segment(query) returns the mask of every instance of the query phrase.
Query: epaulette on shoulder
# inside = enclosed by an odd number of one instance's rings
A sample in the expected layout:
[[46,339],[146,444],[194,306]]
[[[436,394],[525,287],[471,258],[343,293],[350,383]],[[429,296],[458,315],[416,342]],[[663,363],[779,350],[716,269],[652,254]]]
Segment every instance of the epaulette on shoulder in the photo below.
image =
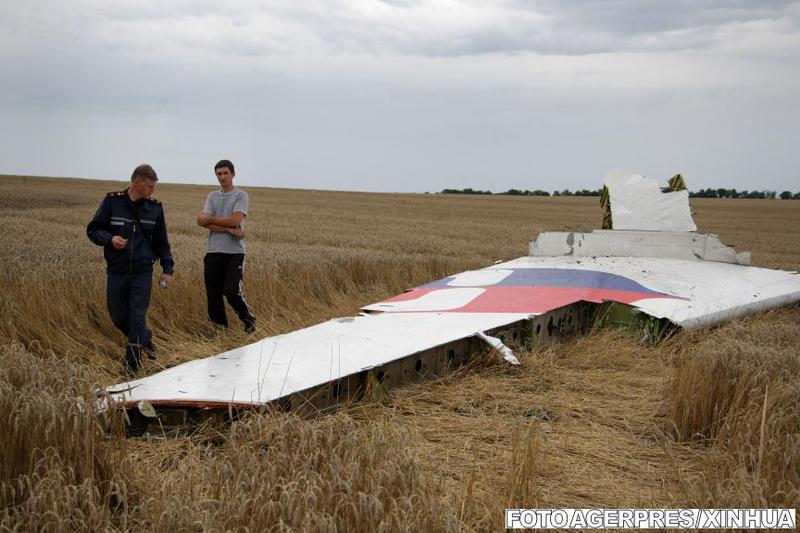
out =
[[162,206],[162,202],[157,199],[153,197],[148,197],[150,198],[145,198],[149,201],[159,206]]
[[126,191],[115,191],[107,193],[106,197],[111,198],[117,198],[121,197],[125,195]]

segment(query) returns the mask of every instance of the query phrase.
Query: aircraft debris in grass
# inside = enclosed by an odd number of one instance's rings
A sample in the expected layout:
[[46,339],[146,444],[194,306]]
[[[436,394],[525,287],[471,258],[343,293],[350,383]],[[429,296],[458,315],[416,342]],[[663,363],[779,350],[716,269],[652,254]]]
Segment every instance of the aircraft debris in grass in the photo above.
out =
[[794,273],[749,266],[751,257],[722,244],[715,235],[696,234],[682,178],[670,180],[672,192],[662,193],[655,181],[634,175],[617,175],[607,178],[601,202],[606,209],[605,229],[589,232],[544,232],[531,244],[528,256],[476,270],[464,272],[411,289],[400,295],[363,307],[359,316],[338,318],[282,335],[265,338],[251,344],[207,358],[188,362],[159,373],[106,388],[108,401],[128,410],[135,430],[141,431],[155,418],[168,425],[183,425],[215,416],[229,417],[239,410],[271,406],[284,411],[312,414],[401,384],[443,376],[488,349],[497,351],[508,363],[519,364],[509,345],[540,344],[584,331],[599,322],[619,322],[636,327],[643,335],[655,339],[674,329],[703,327],[739,316],[800,301],[800,276]]

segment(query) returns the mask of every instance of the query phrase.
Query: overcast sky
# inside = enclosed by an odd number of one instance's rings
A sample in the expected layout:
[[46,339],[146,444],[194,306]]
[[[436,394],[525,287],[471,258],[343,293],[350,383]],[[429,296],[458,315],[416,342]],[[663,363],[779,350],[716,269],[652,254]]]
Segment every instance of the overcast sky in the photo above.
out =
[[691,189],[713,186],[800,191],[800,2],[769,0],[543,0],[539,1],[201,0],[27,0],[0,3],[0,173],[127,179],[138,162],[151,162],[164,182],[214,183],[212,165],[222,157],[235,161],[239,185],[379,191],[438,191],[444,188],[518,189],[596,188],[609,170],[624,169],[662,180],[682,171]]

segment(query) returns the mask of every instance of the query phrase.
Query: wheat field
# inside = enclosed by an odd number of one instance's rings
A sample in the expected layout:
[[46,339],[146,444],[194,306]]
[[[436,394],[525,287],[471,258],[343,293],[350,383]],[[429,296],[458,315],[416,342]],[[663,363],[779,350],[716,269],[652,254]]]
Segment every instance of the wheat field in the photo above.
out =
[[[125,182],[5,176],[0,178],[0,416],[6,427],[0,434],[0,531],[482,531],[502,529],[505,507],[800,507],[800,307],[794,306],[730,322],[712,329],[680,333],[660,346],[645,346],[625,332],[604,329],[536,351],[518,350],[523,366],[513,368],[492,359],[479,360],[442,380],[391,390],[389,404],[356,403],[328,416],[306,421],[288,414],[256,413],[223,428],[206,427],[185,438],[123,438],[120,418],[100,419],[91,410],[93,389],[123,380],[122,339],[106,314],[103,254],[85,237],[85,228],[105,192],[124,189]],[[245,291],[256,315],[259,335],[274,335],[356,312],[357,308],[442,276],[521,256],[540,231],[598,227],[602,217],[597,198],[561,198],[358,193],[244,187],[250,193]],[[176,265],[175,283],[167,291],[155,288],[148,318],[160,356],[144,363],[144,374],[249,343],[237,326],[221,332],[206,319],[201,265],[207,235],[194,221],[215,181],[211,175],[207,186],[159,184],[154,195],[163,201]],[[719,234],[724,242],[753,252],[755,265],[800,271],[800,201],[695,199],[691,203],[700,231]]]

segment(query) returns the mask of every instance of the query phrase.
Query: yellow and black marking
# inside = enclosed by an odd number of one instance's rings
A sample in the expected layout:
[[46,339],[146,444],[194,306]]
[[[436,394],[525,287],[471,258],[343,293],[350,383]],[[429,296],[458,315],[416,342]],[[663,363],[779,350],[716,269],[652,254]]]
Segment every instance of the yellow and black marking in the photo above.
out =
[[687,186],[683,177],[680,173],[669,179],[668,183],[671,191],[676,191],[687,190]]
[[610,200],[610,193],[608,187],[604,185],[600,197],[600,202],[601,206],[604,210],[603,220],[602,225],[602,229],[612,229],[612,218]]

